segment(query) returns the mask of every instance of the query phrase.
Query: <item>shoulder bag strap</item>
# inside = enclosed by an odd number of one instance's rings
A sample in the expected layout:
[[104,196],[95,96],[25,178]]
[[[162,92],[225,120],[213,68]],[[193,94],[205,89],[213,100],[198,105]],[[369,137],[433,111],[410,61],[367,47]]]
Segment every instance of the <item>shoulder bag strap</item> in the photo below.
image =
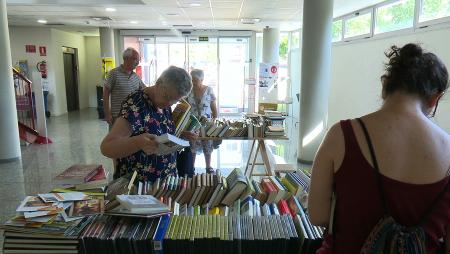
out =
[[372,162],[376,172],[375,172],[379,190],[384,211],[386,215],[389,214],[389,213],[387,205],[386,197],[382,182],[381,175],[378,165],[374,150],[369,134],[365,125],[361,118],[357,118],[357,120],[361,126],[363,130],[369,149],[371,156]]

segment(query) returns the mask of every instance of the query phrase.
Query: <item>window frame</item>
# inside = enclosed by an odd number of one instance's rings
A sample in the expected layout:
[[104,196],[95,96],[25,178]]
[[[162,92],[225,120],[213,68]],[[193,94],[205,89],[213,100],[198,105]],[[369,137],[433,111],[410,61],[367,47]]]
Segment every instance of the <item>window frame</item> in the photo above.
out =
[[378,9],[396,2],[399,2],[403,0],[389,0],[384,2],[383,2],[373,6],[374,11],[373,30],[373,37],[383,36],[400,32],[408,31],[414,31],[416,18],[417,12],[417,2],[421,0],[414,0],[415,3],[414,8],[414,12],[412,25],[411,27],[403,28],[386,32],[376,33],[375,32],[376,24],[377,26],[376,20],[376,16],[378,12]]
[[[450,27],[450,16],[435,19],[421,22],[419,22],[419,17],[422,9],[422,5],[424,0],[415,0],[414,13],[413,26],[411,27],[375,34],[376,17],[375,17],[377,9],[384,6],[402,0],[386,0],[386,1],[370,6],[354,11],[350,13],[333,18],[333,22],[340,20],[343,22],[342,27],[342,33],[341,40],[339,41],[332,42],[333,45],[338,45],[345,44],[364,39],[378,39],[387,37],[391,37],[401,35],[410,34],[421,31],[439,29],[446,28]],[[355,13],[363,14],[371,12],[371,28],[370,33],[356,36],[349,37],[345,38],[346,21],[350,18],[355,17]]]
[[[372,37],[373,33],[373,24],[372,26],[373,20],[373,7],[369,7],[369,8],[362,9],[343,16],[342,17],[343,24],[342,25],[342,40],[341,42],[351,41],[353,40],[364,39]],[[347,24],[346,24],[348,20],[357,17],[368,14],[369,13],[370,13],[371,19],[371,23],[369,28],[369,32],[364,34],[354,36],[346,37],[345,38],[345,33]]]
[[420,15],[422,10],[423,2],[425,0],[416,0],[416,6],[417,4],[418,8],[416,8],[416,18],[417,26],[414,28],[419,29],[426,27],[439,24],[450,22],[450,14],[449,16],[437,18],[425,21],[420,22]]
[[332,24],[332,28],[334,23],[334,22],[339,21],[341,21],[341,35],[339,40],[337,41],[333,41],[333,35],[331,39],[332,39],[332,43],[339,43],[344,41],[344,21],[342,17],[334,19],[333,18]]

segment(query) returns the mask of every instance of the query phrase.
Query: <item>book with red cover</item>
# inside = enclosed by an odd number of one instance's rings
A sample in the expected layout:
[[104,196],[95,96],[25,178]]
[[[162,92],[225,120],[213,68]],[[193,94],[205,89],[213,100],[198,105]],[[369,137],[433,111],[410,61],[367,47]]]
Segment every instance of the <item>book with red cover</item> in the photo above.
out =
[[74,185],[88,182],[91,178],[95,176],[100,169],[102,169],[102,165],[84,165],[76,164],[63,171],[63,172],[59,174],[53,179],[54,183],[61,184],[72,184]]
[[292,216],[293,217],[295,216],[289,208],[288,204],[286,200],[283,199],[279,201],[278,206],[279,210],[281,214],[282,215],[287,214]]
[[271,180],[267,178],[263,178],[261,181],[261,186],[264,192],[267,193],[267,199],[266,203],[270,204],[273,203],[278,193],[275,187],[271,181]]
[[101,166],[99,169],[93,177],[88,180],[90,181],[83,183],[74,185],[75,189],[76,190],[83,190],[99,188],[106,186],[108,183],[107,178],[107,174],[103,168]]

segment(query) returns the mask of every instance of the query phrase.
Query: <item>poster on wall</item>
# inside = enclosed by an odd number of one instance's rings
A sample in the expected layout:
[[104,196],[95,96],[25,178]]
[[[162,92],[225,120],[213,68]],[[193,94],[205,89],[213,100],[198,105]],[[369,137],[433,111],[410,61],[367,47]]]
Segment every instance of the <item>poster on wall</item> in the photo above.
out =
[[46,47],[44,46],[39,46],[39,50],[40,56],[46,56]]
[[269,63],[271,64],[265,63],[260,63],[259,74],[259,86],[265,88],[272,88],[272,86],[274,86],[273,88],[277,88],[278,70],[278,63]]
[[36,46],[34,45],[25,45],[26,51],[26,53],[36,53]]
[[279,67],[278,63],[260,63],[259,70],[259,100],[263,102],[270,102],[278,100],[278,67]]
[[114,58],[110,57],[103,57],[102,60],[102,75],[103,79],[106,79],[108,74],[110,70],[114,68],[115,64],[114,62]]

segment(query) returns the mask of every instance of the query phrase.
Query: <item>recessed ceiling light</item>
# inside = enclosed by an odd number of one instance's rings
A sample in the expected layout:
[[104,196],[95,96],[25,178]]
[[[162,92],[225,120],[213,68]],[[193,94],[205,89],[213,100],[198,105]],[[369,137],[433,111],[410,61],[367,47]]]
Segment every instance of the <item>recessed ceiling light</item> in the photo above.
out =
[[258,23],[262,20],[259,18],[241,18],[241,20],[240,20],[242,24],[253,24]]
[[168,13],[165,15],[170,16],[179,16],[179,14],[177,13]]
[[138,21],[130,21],[131,24],[138,24]]
[[37,20],[37,22],[42,24],[46,24],[48,22],[46,20],[40,19],[41,20]]
[[199,3],[190,3],[189,5],[192,7],[198,7],[202,5]]
[[109,12],[114,12],[117,10],[114,8],[106,8],[105,10]]

